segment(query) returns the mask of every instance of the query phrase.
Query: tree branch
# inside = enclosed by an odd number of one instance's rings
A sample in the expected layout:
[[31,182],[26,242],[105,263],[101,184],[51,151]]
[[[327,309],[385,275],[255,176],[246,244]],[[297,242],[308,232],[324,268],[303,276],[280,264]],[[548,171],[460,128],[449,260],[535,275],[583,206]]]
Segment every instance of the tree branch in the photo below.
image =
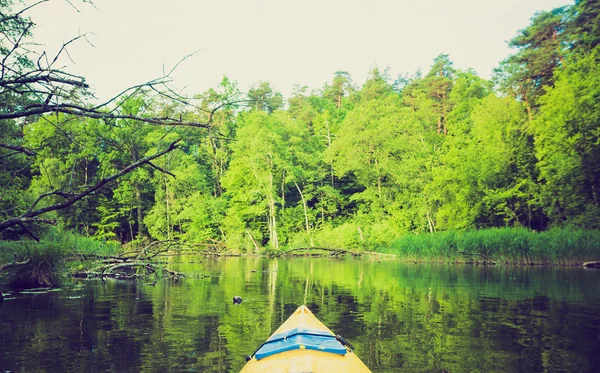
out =
[[8,269],[21,266],[27,265],[31,262],[31,258],[27,260],[22,262],[13,262],[5,264],[1,266],[0,267],[0,272],[1,272]]
[[83,117],[108,120],[123,119],[135,120],[149,124],[175,126],[184,126],[206,128],[210,127],[210,123],[212,118],[206,123],[182,121],[180,118],[174,118],[164,117],[160,118],[148,117],[141,117],[133,115],[119,114],[113,114],[105,112],[96,111],[92,109],[73,105],[61,104],[55,105],[32,105],[27,109],[4,113],[0,113],[0,120],[14,119],[43,114],[57,112]]
[[35,240],[35,241],[40,242],[40,239],[23,224],[19,224],[20,227],[31,237]]
[[38,154],[37,153],[30,149],[18,146],[10,145],[2,143],[0,143],[0,148],[10,149],[11,150],[26,154],[26,155],[31,156],[35,156]]
[[176,178],[176,175],[154,164],[150,162],[148,162],[148,166],[149,165],[154,168],[161,172],[162,172],[171,176],[174,178]]
[[63,202],[49,206],[33,211],[29,211],[17,217],[8,219],[0,223],[0,232],[19,224],[30,221],[31,219],[48,212],[63,209],[86,197],[109,183],[119,178],[161,156],[174,150],[179,147],[178,143],[182,140],[179,139],[170,144],[167,148],[151,156],[142,159],[124,168],[118,172],[110,176],[104,178],[94,185],[88,188],[84,191],[68,198]]

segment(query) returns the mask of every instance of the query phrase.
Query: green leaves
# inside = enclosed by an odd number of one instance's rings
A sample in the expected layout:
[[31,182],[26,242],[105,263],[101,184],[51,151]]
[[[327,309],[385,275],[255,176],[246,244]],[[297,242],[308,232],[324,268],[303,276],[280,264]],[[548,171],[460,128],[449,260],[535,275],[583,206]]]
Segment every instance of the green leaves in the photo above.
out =
[[596,48],[591,54],[583,58],[572,60],[565,70],[557,74],[556,85],[541,99],[540,117],[532,124],[535,137],[535,152],[539,160],[538,167],[542,184],[542,197],[546,212],[553,223],[558,224],[570,223],[591,228],[599,226],[600,209],[598,203],[597,191],[600,186],[600,108],[597,101],[600,96],[600,49]]
[[[1,156],[11,161],[0,164],[0,180],[8,186],[0,196],[1,210],[26,211],[33,195],[49,193],[38,205],[61,201],[61,195],[93,183],[181,138],[181,148],[119,180],[113,190],[99,191],[83,204],[55,213],[64,226],[94,235],[127,241],[147,235],[154,239],[181,239],[197,243],[210,239],[222,240],[234,249],[256,251],[258,247],[276,250],[285,245],[324,245],[371,248],[387,244],[402,233],[476,229],[486,227],[521,226],[542,230],[554,225],[600,226],[599,190],[600,186],[600,50],[591,48],[598,44],[598,7],[591,1],[582,0],[570,7],[535,14],[530,25],[517,33],[510,43],[517,52],[502,62],[493,83],[470,71],[457,70],[446,53],[434,58],[430,71],[399,77],[393,85],[387,70],[373,69],[362,86],[355,84],[348,72],[338,71],[319,91],[297,86],[288,102],[265,81],[253,87],[244,95],[233,81],[224,76],[219,86],[195,97],[201,101],[194,111],[183,111],[180,100],[159,100],[144,91],[116,103],[125,117],[138,116],[139,121],[117,118],[109,120],[83,119],[62,114],[44,116],[33,123],[0,122]],[[146,115],[185,118],[210,123],[209,128],[163,128],[142,123]],[[34,149],[38,156],[9,155],[9,146]],[[6,100],[4,106],[18,105],[20,101]]]

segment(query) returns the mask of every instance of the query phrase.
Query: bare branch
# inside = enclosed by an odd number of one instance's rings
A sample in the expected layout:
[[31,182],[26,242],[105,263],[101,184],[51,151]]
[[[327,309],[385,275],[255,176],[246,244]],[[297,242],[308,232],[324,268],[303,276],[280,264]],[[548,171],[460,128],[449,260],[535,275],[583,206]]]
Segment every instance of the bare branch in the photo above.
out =
[[126,89],[122,91],[108,100],[91,108],[93,110],[97,110],[107,106],[111,103],[118,99],[122,97],[126,94],[131,91],[138,92],[140,88],[147,87],[151,87],[154,85],[163,84],[163,78],[157,78],[159,79],[154,79],[145,83],[133,86]]
[[1,19],[0,18],[0,23],[3,23],[8,21],[12,19],[18,19],[23,13],[36,6],[42,3],[44,3],[49,1],[51,0],[42,0],[29,6],[23,9],[12,15],[7,16]]
[[0,87],[5,88],[11,86],[19,86],[27,84],[36,83],[49,83],[53,82],[58,83],[84,88],[89,88],[89,85],[84,82],[83,78],[79,80],[64,78],[57,76],[52,76],[54,75],[61,74],[66,75],[61,72],[56,70],[47,70],[49,71],[44,71],[45,75],[41,75],[26,77],[19,77],[15,79],[11,80],[4,80],[0,81]]
[[185,56],[179,61],[175,64],[173,68],[170,70],[168,74],[164,74],[164,67],[163,69],[163,73],[165,77],[170,77],[172,73],[176,70],[179,65],[189,58],[203,51],[203,49],[202,49],[191,53]]
[[38,154],[37,153],[30,149],[18,146],[10,145],[2,143],[0,143],[0,148],[10,149],[11,150],[26,154],[26,155],[31,156],[35,156]]
[[20,216],[8,219],[0,223],[0,232],[15,225],[30,221],[31,219],[48,212],[63,209],[71,205],[98,190],[107,184],[150,162],[155,159],[178,148],[178,144],[181,140],[179,139],[170,144],[167,148],[151,156],[142,159],[124,168],[118,172],[108,177],[104,178],[94,185],[81,192],[66,199],[66,201],[49,206],[33,211],[28,211]]
[[72,193],[66,193],[59,190],[60,191],[56,191],[45,193],[39,196],[32,204],[28,211],[32,211],[35,206],[42,200],[47,197],[55,195],[58,196],[62,197],[66,199],[67,199],[76,195]]
[[[87,40],[86,36],[87,32],[86,34],[80,35],[77,36],[72,38],[66,42],[64,42],[59,50],[56,54],[53,60],[48,66],[48,68],[52,67],[64,51],[68,54],[68,53],[67,49],[68,45],[82,38],[86,39]],[[72,59],[71,60],[73,63]]]
[[176,178],[176,175],[150,162],[148,162],[148,165],[163,173],[167,174],[173,177],[174,178]]
[[29,236],[35,240],[35,241],[40,242],[40,239],[23,224],[19,224],[19,225]]
[[57,112],[82,117],[107,120],[118,119],[128,119],[156,125],[181,126],[208,128],[212,120],[212,115],[216,110],[212,111],[209,119],[206,123],[182,121],[181,118],[174,118],[164,117],[160,118],[152,117],[142,117],[133,115],[117,114],[113,114],[73,105],[63,104],[53,104],[51,105],[32,105],[27,109],[4,113],[0,113],[0,120],[12,119]]
[[8,269],[17,267],[27,265],[31,262],[31,258],[27,260],[22,262],[13,262],[5,264],[1,266],[0,267],[0,272],[1,272]]

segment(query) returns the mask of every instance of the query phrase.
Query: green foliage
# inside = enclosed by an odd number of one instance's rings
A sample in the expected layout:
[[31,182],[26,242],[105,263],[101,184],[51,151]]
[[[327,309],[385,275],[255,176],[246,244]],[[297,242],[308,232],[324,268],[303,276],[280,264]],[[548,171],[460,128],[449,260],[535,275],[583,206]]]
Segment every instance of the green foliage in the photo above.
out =
[[15,262],[26,262],[27,264],[20,265],[2,272],[2,276],[1,280],[7,282],[9,286],[16,288],[31,288],[45,286],[58,286],[61,280],[64,255],[66,248],[65,241],[43,241],[39,242],[31,241],[0,241],[0,263]]
[[497,72],[500,78],[500,84],[505,91],[523,100],[530,110],[537,105],[538,98],[543,95],[546,88],[554,86],[554,71],[560,67],[564,58],[565,40],[568,36],[564,32],[566,26],[564,18],[567,8],[557,8],[548,12],[538,12],[532,19],[531,25],[520,31],[518,35],[510,41],[510,46],[520,50],[505,60]]
[[[477,237],[489,237],[499,251],[504,245],[513,249],[496,252],[499,258],[522,260],[521,245],[494,238],[494,228],[528,228],[541,231],[558,227],[600,229],[600,126],[600,59],[598,21],[599,7],[593,1],[579,0],[574,5],[535,14],[529,26],[519,31],[510,44],[517,52],[502,62],[493,82],[480,78],[473,70],[459,71],[445,53],[435,58],[429,71],[398,77],[393,84],[387,70],[372,69],[362,87],[347,72],[339,71],[319,91],[296,85],[288,102],[265,81],[242,94],[234,81],[225,76],[217,87],[195,96],[200,102],[195,111],[185,111],[178,100],[158,100],[148,92],[140,92],[115,103],[124,115],[172,117],[211,123],[210,128],[158,127],[123,118],[110,120],[73,117],[63,114],[43,116],[31,122],[0,122],[0,143],[36,149],[38,156],[30,159],[23,153],[11,154],[9,147],[0,147],[0,180],[5,187],[0,193],[0,220],[56,203],[181,138],[180,148],[67,208],[45,215],[76,234],[124,243],[152,239],[180,239],[194,244],[216,239],[235,251],[252,252],[302,246],[323,246],[370,250],[390,246],[396,237],[418,233],[419,253],[449,254],[443,240],[422,233],[450,232],[447,239],[473,250],[475,244],[493,250],[483,238],[461,238],[464,231],[482,229]],[[6,240],[29,234],[50,235],[53,231],[26,226],[1,233]],[[27,98],[14,96],[0,104],[4,108],[22,104]],[[558,260],[541,255],[538,260]]]
[[597,192],[600,187],[600,107],[597,102],[600,95],[600,47],[596,47],[588,56],[571,61],[564,70],[557,74],[556,84],[541,100],[540,117],[532,124],[535,137],[535,148],[542,185],[542,198],[547,215],[555,225],[567,224],[595,229],[600,227],[600,210]]

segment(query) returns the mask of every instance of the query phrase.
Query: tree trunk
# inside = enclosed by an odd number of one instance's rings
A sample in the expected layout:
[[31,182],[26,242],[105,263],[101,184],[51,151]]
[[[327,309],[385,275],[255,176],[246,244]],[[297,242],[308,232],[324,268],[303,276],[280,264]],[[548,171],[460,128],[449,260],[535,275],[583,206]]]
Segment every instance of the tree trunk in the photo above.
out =
[[273,176],[272,172],[269,176],[269,197],[268,195],[269,201],[269,216],[268,216],[270,236],[270,244],[273,249],[278,250],[279,248],[277,233],[276,209],[275,204],[274,192],[273,181]]
[[295,180],[294,179],[294,183],[301,197],[302,203],[303,203],[305,222],[305,226],[307,234],[310,238],[310,247],[314,247],[314,240],[311,234],[310,233],[310,229],[307,210],[307,204],[302,192]]
[[137,211],[138,233],[138,237],[143,237],[144,233],[143,213],[142,208],[142,204],[141,193],[140,189],[138,185],[136,185],[135,190],[136,199],[137,207]]
[[382,198],[381,185],[382,178],[381,177],[381,170],[380,172],[378,161],[376,157],[374,161],[374,162],[377,169],[377,185],[378,197],[381,201]]
[[528,115],[529,122],[532,122],[533,118],[532,117],[532,112],[531,107],[528,101],[525,101],[526,107],[526,108]]
[[446,125],[447,111],[446,94],[445,91],[442,95],[443,116],[442,125],[442,133],[445,135],[447,135],[447,129]]
[[431,218],[430,215],[429,211],[427,211],[427,214],[426,214],[429,227],[430,233],[434,233],[435,231],[435,227]]
[[277,233],[277,228],[276,215],[275,202],[274,198],[271,197],[269,203],[269,207],[270,217],[269,216],[270,225],[269,223],[270,229],[270,240],[272,248],[276,250],[279,250],[278,238]]
[[246,232],[250,238],[253,244],[255,249],[255,253],[258,253],[260,248],[258,244],[252,235],[249,230],[246,230]]
[[282,219],[284,222],[285,224],[285,180],[286,172],[284,169],[282,175],[281,191],[282,205],[281,204],[282,210]]
[[[329,123],[328,120],[325,121],[327,132],[328,149],[331,147],[332,141]],[[333,161],[331,161],[330,164],[331,185],[335,190],[334,178],[333,167]]]
[[363,233],[359,225],[357,228],[361,241],[363,241],[364,243],[365,239]]
[[165,216],[166,220],[167,238],[170,239],[172,238],[171,231],[171,226],[169,210],[170,209],[169,200],[168,183],[166,177],[164,177],[165,189]]

